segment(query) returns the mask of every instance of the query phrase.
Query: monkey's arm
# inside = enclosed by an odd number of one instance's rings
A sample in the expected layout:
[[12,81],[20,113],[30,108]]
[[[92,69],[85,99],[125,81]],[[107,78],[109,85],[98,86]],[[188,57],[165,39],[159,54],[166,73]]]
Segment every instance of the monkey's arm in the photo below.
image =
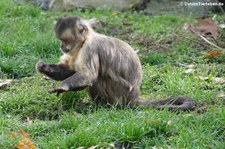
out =
[[66,65],[60,64],[47,64],[41,61],[37,63],[36,68],[40,73],[44,74],[52,79],[59,81],[62,81],[71,76],[76,72],[69,70],[70,69],[65,66]]
[[91,80],[90,82],[91,78],[90,79],[89,75],[85,75],[85,73],[81,72],[76,72],[76,73],[69,77],[63,81],[62,80],[61,86],[50,91],[52,93],[57,93],[57,95],[58,95],[63,92],[70,91],[78,91],[86,88],[87,87],[92,85]]
[[51,91],[53,93],[57,93],[57,95],[63,92],[70,91],[76,91],[84,89],[87,87],[92,86],[92,83],[96,81],[98,76],[99,64],[99,60],[98,56],[91,53],[91,55],[85,55],[84,60],[79,66],[80,66],[80,71],[78,71],[71,76],[64,80],[62,82],[60,86],[61,87],[56,88]]

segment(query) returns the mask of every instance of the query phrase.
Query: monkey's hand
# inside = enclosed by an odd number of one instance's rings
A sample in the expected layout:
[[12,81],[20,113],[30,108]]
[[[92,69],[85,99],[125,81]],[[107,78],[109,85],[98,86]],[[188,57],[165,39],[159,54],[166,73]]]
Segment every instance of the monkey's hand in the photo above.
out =
[[49,93],[56,93],[57,97],[58,96],[62,93],[67,91],[67,90],[61,87],[57,87],[59,88],[56,88],[49,90]]
[[42,61],[39,61],[36,65],[36,67],[37,71],[38,71],[43,74],[54,80],[61,81],[62,81],[71,76],[76,72],[71,70],[63,64],[47,64]]
[[36,69],[41,73],[47,74],[46,73],[50,72],[50,70],[47,64],[44,63],[46,62],[40,61],[36,64]]

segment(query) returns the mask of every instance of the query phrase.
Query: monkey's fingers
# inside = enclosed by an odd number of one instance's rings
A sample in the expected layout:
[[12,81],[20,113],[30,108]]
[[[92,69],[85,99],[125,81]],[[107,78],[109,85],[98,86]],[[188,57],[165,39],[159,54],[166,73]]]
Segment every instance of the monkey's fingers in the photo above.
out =
[[51,93],[56,93],[56,96],[58,96],[62,93],[66,91],[62,88],[55,88],[48,91]]
[[46,65],[43,61],[39,61],[36,65],[36,70],[37,70],[42,73],[44,72]]

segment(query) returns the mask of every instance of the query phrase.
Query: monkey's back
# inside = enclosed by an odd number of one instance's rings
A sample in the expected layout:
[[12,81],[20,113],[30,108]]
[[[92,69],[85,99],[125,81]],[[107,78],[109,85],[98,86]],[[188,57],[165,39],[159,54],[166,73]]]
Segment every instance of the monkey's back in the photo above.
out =
[[[142,70],[140,61],[136,53],[132,47],[125,42],[121,40],[96,33],[97,35],[94,40],[96,45],[92,47],[98,53],[99,63],[99,68],[97,80],[89,90],[94,90],[95,94],[99,94],[97,95],[104,100],[106,100],[111,103],[116,104],[122,105],[129,104],[130,100],[138,98],[139,94],[139,89],[142,77]],[[91,96],[92,95],[92,91],[90,91]],[[94,96],[96,99],[96,95]]]

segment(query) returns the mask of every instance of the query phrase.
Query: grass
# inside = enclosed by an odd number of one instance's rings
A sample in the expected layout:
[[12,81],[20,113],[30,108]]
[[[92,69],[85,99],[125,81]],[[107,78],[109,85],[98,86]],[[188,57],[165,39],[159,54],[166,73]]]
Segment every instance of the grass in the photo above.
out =
[[[16,5],[10,0],[1,0],[0,5],[0,73],[1,79],[12,78],[14,83],[0,92],[0,147],[4,149],[14,148],[25,138],[29,138],[30,142],[38,148],[72,148],[98,146],[98,148],[116,147],[123,148],[207,148],[225,148],[225,108],[224,97],[217,96],[225,91],[225,84],[215,83],[211,78],[216,77],[225,78],[224,51],[221,56],[205,59],[204,56],[210,51],[215,50],[192,34],[182,30],[183,24],[196,21],[192,16],[178,16],[171,14],[152,16],[146,16],[140,13],[134,12],[119,13],[104,9],[84,10],[79,9],[69,12],[54,12],[50,11],[44,12],[32,5]],[[39,59],[49,62],[57,63],[60,55],[59,46],[59,41],[55,38],[53,30],[55,21],[59,16],[77,15],[86,18],[96,18],[101,21],[102,27],[97,29],[99,32],[125,40],[137,50],[143,65],[143,81],[141,87],[142,97],[158,99],[179,95],[193,97],[198,103],[196,110],[189,112],[170,112],[166,110],[158,111],[154,109],[139,108],[135,109],[124,108],[118,109],[112,106],[96,106],[89,98],[86,91],[64,93],[58,97],[48,93],[48,89],[57,86],[60,82],[45,79],[35,71],[35,65]],[[218,44],[223,47],[225,32],[221,31],[221,36],[218,40]],[[217,21],[222,23],[224,16],[218,14]],[[194,64],[192,73],[187,73],[190,64]],[[31,137],[25,137],[24,133],[21,133],[21,129]],[[207,76],[209,79],[200,79]]]

